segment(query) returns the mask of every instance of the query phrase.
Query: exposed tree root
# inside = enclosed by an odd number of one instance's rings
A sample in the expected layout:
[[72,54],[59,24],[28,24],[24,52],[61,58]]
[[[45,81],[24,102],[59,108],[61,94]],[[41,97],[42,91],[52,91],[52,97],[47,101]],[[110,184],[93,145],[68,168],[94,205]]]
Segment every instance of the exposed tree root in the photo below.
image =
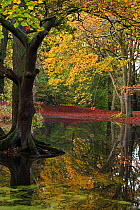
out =
[[15,156],[26,155],[34,157],[44,157],[49,158],[61,155],[65,154],[64,153],[64,152],[55,148],[51,147],[51,145],[47,144],[48,143],[36,139],[30,134],[28,138],[28,147],[22,149],[21,145],[21,141],[20,134],[18,130],[14,130],[14,131],[4,138],[0,140],[0,149],[1,153],[7,154],[8,156],[11,155]]

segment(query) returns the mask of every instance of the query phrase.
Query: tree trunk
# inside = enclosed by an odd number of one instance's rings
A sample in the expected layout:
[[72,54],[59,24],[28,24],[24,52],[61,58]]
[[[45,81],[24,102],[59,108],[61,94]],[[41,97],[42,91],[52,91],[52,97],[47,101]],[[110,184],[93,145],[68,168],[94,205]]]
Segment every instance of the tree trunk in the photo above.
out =
[[116,92],[114,88],[113,90],[113,94],[111,107],[111,111],[115,111],[115,107],[116,97]]
[[35,110],[33,102],[33,84],[36,74],[35,67],[37,52],[32,50],[30,46],[23,46],[19,40],[15,37],[14,36],[13,51],[13,72],[17,75],[19,79],[18,84],[13,84],[12,99],[13,99],[12,104],[12,129],[11,127],[10,135],[7,134],[7,136],[3,143],[1,143],[0,147],[4,149],[9,148],[11,143],[11,147],[20,146],[23,150],[29,148],[34,151],[35,149],[35,144],[31,134],[31,129],[32,121],[33,115],[34,117]]
[[131,95],[129,90],[124,90],[123,92],[122,90],[121,97],[121,112],[127,116],[125,117],[132,117],[132,113],[131,102]]
[[28,146],[30,145],[31,131],[32,119],[35,113],[35,110],[33,102],[33,95],[32,90],[33,88],[34,76],[25,74],[23,78],[23,80],[20,88],[19,89],[19,105],[18,122],[18,131],[20,132],[21,142],[22,149],[24,149]]
[[[129,65],[128,64],[124,64],[122,67],[123,82],[122,86],[124,86],[124,90],[122,90],[121,95],[120,101],[121,103],[121,112],[127,115],[125,116],[127,117],[131,117],[132,115],[132,110],[131,105],[132,107],[131,101],[131,97],[130,93],[127,89],[127,86],[131,86],[132,82],[132,67],[131,62],[130,60]],[[129,48],[127,43],[127,45],[123,44],[125,43],[124,40],[124,36],[123,32],[120,32],[120,39],[119,37],[118,42],[120,46],[121,52],[121,57],[122,55],[123,59],[127,59],[131,56],[131,52],[129,52]]]
[[124,115],[126,112],[125,113],[125,108],[124,95],[124,91],[121,92],[120,101],[121,107],[121,111]]
[[28,46],[24,47],[20,41],[15,37],[14,36],[13,49],[13,71],[19,76],[20,80],[18,86],[14,84],[13,83],[12,99],[13,97],[12,106],[12,130],[17,129],[17,131],[18,135],[21,140],[21,145],[22,149],[27,149],[25,148],[30,147],[31,131],[32,118],[35,112],[34,106],[33,103],[33,94],[32,92],[34,79],[36,75],[35,74],[36,51],[34,55],[34,52],[29,52]]
[[132,117],[132,113],[131,104],[131,97],[129,89],[128,91],[127,89],[124,95],[125,103],[126,117]]
[[109,77],[107,78],[108,82],[107,80],[108,92],[108,110],[111,110],[112,100],[112,86],[110,85],[111,83],[111,78]]
[[13,85],[13,109],[12,118],[13,122],[12,124],[12,128],[10,132],[4,136],[0,137],[1,141],[0,142],[0,151],[10,150],[11,153],[13,153],[13,148],[21,148],[21,152],[26,151],[32,152],[32,150],[34,155],[39,154],[44,156],[53,157],[59,155],[64,154],[64,152],[51,147],[46,143],[39,140],[34,139],[31,133],[32,118],[33,118],[35,111],[33,100],[33,86],[34,80],[38,72],[35,67],[37,55],[37,51],[44,38],[55,24],[56,18],[55,16],[44,19],[42,27],[44,27],[44,30],[35,33],[31,40],[27,35],[22,26],[17,28],[10,22],[2,18],[0,19],[3,26],[11,31],[16,37],[14,37],[13,51],[13,71],[1,65],[1,71],[4,72],[7,77],[14,81],[17,86]]
[[[8,38],[8,31],[3,27],[2,29],[4,37],[5,38],[1,39],[0,48],[0,64],[3,64],[4,62],[5,56],[6,58],[6,53]],[[1,93],[2,95],[4,92],[4,75],[1,71],[0,74],[0,101],[2,101]]]
[[[20,77],[18,78],[22,78],[24,72],[25,66],[25,49],[21,42],[14,36],[13,37],[13,71]],[[16,128],[18,116],[19,102],[19,87],[14,83],[13,82],[12,93],[12,130]]]

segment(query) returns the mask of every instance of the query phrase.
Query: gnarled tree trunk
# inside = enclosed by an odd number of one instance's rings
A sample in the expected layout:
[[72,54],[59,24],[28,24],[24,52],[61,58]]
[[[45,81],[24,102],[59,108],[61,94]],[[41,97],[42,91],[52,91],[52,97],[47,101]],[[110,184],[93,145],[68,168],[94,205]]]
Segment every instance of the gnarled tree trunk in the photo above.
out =
[[14,51],[13,56],[13,71],[10,69],[8,69],[2,65],[0,65],[0,71],[3,73],[15,83],[13,87],[13,110],[12,117],[13,119],[12,128],[9,134],[0,138],[4,141],[0,141],[0,150],[4,150],[12,147],[19,146],[24,150],[28,149],[31,151],[36,152],[39,147],[39,149],[44,148],[50,150],[45,143],[33,139],[31,132],[32,119],[34,115],[35,111],[33,100],[33,86],[34,80],[38,72],[39,71],[35,68],[37,55],[37,51],[44,38],[53,26],[54,26],[55,20],[55,16],[50,18],[46,18],[42,26],[45,29],[42,31],[36,32],[31,41],[25,31],[20,28],[15,28],[13,24],[3,18],[0,19],[1,24],[6,28],[12,32],[14,36],[14,42],[13,47]]
[[[14,36],[13,37],[13,58],[12,56],[13,64],[13,70],[16,75],[18,75],[19,78],[22,78],[24,72],[25,66],[25,48],[21,42]],[[17,124],[18,115],[19,101],[19,87],[14,83],[13,82],[12,93],[12,129],[15,129]]]

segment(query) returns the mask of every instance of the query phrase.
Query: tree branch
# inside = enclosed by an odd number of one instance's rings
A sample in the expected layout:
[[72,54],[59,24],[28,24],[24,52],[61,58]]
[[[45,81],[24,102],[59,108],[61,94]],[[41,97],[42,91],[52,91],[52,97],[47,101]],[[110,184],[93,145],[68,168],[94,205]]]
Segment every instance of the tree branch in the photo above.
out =
[[113,51],[109,49],[102,49],[103,51],[107,51],[109,55],[109,51],[111,53],[113,57],[118,57],[118,55]]
[[116,93],[120,100],[120,95],[119,95],[115,81],[115,80],[112,75],[110,71],[108,71],[109,74],[112,81],[112,83],[114,87]]
[[15,35],[21,42],[24,46],[27,44],[28,37],[27,36],[21,29],[17,28],[14,27],[13,23],[9,22],[11,21],[5,20],[5,19],[1,14],[0,16],[0,22],[3,27],[4,27],[12,33],[14,34],[12,35]]
[[[57,21],[56,15],[52,15],[54,16],[47,17],[40,21],[40,26],[44,28],[44,31],[41,31],[36,34],[35,35],[31,41],[30,44],[30,48],[32,51],[33,49],[35,53],[46,35],[48,34],[51,29],[51,28],[57,26],[55,25],[56,19]],[[71,8],[66,11],[64,12],[66,12],[66,16],[70,14],[78,12],[78,8]],[[62,17],[60,16],[64,14],[61,12],[62,13],[58,13],[57,16],[59,15],[61,20]]]
[[18,86],[20,81],[20,78],[12,71],[13,70],[5,67],[1,64],[0,65],[0,72],[2,72],[5,76],[11,80]]
[[45,37],[49,32],[54,25],[56,18],[55,16],[52,17],[44,19],[47,21],[45,22],[44,22],[42,26],[44,29],[43,31],[39,31],[38,34],[37,32],[31,41],[30,44],[30,49],[32,52],[36,52],[38,48],[42,42]]

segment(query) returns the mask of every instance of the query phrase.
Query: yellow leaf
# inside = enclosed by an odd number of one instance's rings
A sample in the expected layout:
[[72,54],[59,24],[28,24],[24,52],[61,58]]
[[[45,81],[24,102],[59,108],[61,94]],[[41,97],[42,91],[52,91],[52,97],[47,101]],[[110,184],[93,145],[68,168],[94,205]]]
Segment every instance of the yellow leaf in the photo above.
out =
[[29,4],[28,8],[29,10],[33,10],[34,8],[34,6],[30,6]]
[[13,0],[13,4],[14,3],[20,4],[21,2],[21,0]]
[[7,20],[11,17],[9,16],[8,16],[4,19]]
[[42,3],[44,1],[42,0],[38,0],[38,3]]
[[14,10],[16,10],[18,7],[18,5],[15,5],[11,8]]
[[36,29],[37,31],[41,31],[41,27],[39,26],[37,26]]
[[7,14],[11,15],[13,13],[13,9],[12,11],[8,11]]
[[34,5],[38,5],[39,3],[36,1],[32,2]]

